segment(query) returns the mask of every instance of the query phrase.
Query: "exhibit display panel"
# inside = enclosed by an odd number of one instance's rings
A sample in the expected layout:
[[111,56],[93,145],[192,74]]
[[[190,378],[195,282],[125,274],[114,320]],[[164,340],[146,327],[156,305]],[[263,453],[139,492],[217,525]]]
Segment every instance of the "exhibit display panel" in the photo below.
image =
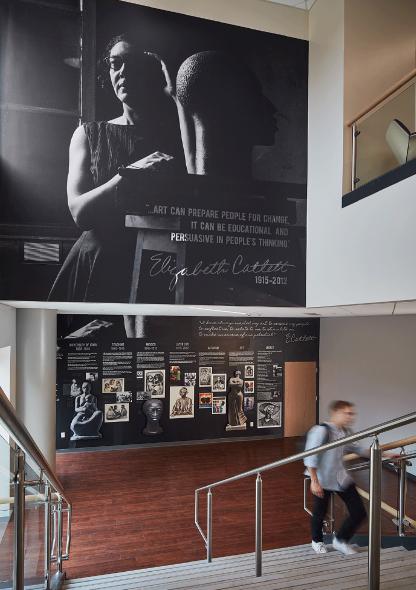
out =
[[[5,214],[0,227],[0,299],[25,300],[242,305],[305,306],[308,42],[115,0],[84,0],[81,11],[75,1],[66,5],[35,0],[31,3],[4,1],[4,33],[1,49],[1,70],[14,72],[3,83],[1,118],[8,140],[1,143],[1,182]],[[35,21],[57,23],[46,32],[31,25]],[[21,45],[20,37],[31,41]]]
[[170,317],[60,315],[58,319],[57,376],[57,449],[200,440],[220,438],[271,435],[283,437],[284,421],[284,368],[286,362],[319,363],[319,319],[262,318]]

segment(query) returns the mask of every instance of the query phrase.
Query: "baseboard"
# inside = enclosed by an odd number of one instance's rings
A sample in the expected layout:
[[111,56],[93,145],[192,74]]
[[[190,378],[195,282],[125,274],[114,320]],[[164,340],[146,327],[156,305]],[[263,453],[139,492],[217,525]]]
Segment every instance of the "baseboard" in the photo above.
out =
[[221,443],[246,442],[264,440],[269,440],[273,439],[278,440],[282,440],[274,435],[264,435],[262,436],[239,437],[227,438],[205,439],[201,440],[181,441],[167,442],[121,445],[102,446],[94,447],[82,447],[63,449],[57,449],[55,453],[89,452],[129,450],[133,449],[136,450],[152,448],[198,445],[215,444]]

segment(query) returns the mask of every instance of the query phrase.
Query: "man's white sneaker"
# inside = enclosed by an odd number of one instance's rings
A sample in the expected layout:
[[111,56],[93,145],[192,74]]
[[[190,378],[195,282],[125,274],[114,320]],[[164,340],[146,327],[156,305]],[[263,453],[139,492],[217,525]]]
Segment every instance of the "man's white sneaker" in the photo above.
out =
[[349,555],[356,554],[357,550],[349,544],[347,542],[340,540],[335,536],[334,535],[332,546],[333,544],[333,548],[339,551],[345,555]]
[[322,542],[318,542],[312,541],[311,545],[314,551],[319,554],[323,554],[328,552],[328,551],[324,543]]

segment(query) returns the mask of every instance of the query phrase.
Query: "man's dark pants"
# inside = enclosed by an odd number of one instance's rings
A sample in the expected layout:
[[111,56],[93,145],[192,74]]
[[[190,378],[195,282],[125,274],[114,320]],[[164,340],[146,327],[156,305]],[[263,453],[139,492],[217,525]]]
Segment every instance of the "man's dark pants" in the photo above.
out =
[[[342,541],[348,542],[354,534],[359,526],[366,517],[366,510],[354,484],[342,491],[336,492],[341,498],[347,507],[349,514],[336,534],[337,538]],[[332,492],[328,490],[324,490],[324,494],[323,498],[314,495],[313,500],[313,514],[311,522],[312,530],[312,540],[316,542],[323,542],[323,536],[322,529],[330,498]]]

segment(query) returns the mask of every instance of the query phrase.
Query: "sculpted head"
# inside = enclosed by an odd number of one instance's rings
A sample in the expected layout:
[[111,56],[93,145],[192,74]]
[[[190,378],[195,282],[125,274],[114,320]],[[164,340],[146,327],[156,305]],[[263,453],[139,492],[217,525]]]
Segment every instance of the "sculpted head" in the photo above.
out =
[[203,51],[195,54],[187,58],[179,68],[176,81],[176,97],[182,108],[194,118],[204,124],[216,127],[223,135],[232,130],[245,137],[247,142],[253,145],[273,145],[276,128],[274,116],[276,109],[263,93],[259,81],[244,63],[230,54],[220,51]]
[[143,411],[146,416],[148,420],[157,421],[161,418],[163,411],[163,403],[161,399],[155,398],[150,400],[146,400],[143,405]]

